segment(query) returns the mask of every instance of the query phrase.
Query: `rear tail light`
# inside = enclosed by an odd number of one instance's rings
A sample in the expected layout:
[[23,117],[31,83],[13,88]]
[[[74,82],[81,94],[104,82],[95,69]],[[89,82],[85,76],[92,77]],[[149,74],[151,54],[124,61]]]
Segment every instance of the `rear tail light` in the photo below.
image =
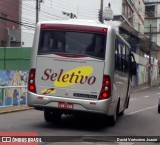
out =
[[36,93],[35,79],[35,74],[36,70],[34,69],[30,69],[28,83],[28,90],[31,92]]
[[98,99],[100,100],[107,99],[111,96],[111,83],[110,76],[106,75],[103,76],[103,81],[101,91]]

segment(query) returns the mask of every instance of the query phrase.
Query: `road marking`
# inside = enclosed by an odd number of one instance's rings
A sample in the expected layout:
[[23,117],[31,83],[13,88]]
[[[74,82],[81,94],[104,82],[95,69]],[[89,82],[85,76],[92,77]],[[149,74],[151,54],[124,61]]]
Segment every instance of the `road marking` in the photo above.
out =
[[123,116],[126,116],[138,113],[144,111],[158,107],[158,105],[154,106],[153,106],[143,109],[132,112],[125,115]]
[[146,98],[151,97],[149,96],[143,96]]
[[156,93],[159,94],[160,94],[160,93]]
[[130,99],[132,101],[135,99]]

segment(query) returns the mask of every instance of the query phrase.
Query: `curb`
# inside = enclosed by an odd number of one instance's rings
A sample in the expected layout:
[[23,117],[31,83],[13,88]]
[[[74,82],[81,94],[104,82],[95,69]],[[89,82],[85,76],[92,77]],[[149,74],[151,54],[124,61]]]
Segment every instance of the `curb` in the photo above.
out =
[[12,109],[6,110],[8,109],[0,111],[0,114],[5,114],[6,113],[17,112],[21,111],[30,110],[34,108],[26,107],[24,108],[18,108]]
[[152,85],[146,85],[142,86],[144,85],[140,86],[139,86],[131,88],[131,93],[135,93],[136,92],[141,91],[152,88],[160,86],[159,82],[158,84]]
[[152,88],[148,86],[148,88],[146,85],[146,87],[134,89],[131,89],[131,93],[133,93],[145,90],[150,88]]

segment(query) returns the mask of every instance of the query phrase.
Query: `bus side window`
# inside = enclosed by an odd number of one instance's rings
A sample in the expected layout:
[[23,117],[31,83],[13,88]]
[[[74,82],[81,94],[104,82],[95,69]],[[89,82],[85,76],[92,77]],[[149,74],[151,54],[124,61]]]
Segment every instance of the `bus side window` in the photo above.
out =
[[122,70],[122,63],[121,56],[122,58],[121,53],[121,43],[119,39],[116,39],[116,43],[115,52],[115,68],[120,71]]
[[120,43],[122,42],[119,42],[118,45],[118,70],[121,71],[122,71],[122,59],[121,48],[121,44]]
[[116,38],[115,45],[115,69],[119,70],[120,71],[125,72],[129,71],[128,68],[129,70],[128,66],[129,68],[128,64],[129,62],[128,58],[129,52],[128,48],[122,40],[118,38],[117,40]]
[[125,72],[129,72],[129,49],[126,45],[125,52]]
[[115,69],[118,70],[118,40],[116,38],[115,43]]
[[121,47],[121,51],[122,59],[122,71],[125,72],[126,72],[126,47],[124,43]]

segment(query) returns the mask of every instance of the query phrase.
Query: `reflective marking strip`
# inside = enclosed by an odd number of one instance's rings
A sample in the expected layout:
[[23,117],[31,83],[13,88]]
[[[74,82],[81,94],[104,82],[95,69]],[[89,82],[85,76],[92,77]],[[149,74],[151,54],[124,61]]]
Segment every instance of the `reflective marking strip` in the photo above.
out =
[[153,106],[143,109],[132,112],[125,115],[123,116],[127,116],[130,115],[144,111],[158,107],[158,105],[154,106]]
[[49,98],[45,97],[43,97],[43,100],[49,100]]
[[151,97],[149,96],[143,96],[146,98]]

